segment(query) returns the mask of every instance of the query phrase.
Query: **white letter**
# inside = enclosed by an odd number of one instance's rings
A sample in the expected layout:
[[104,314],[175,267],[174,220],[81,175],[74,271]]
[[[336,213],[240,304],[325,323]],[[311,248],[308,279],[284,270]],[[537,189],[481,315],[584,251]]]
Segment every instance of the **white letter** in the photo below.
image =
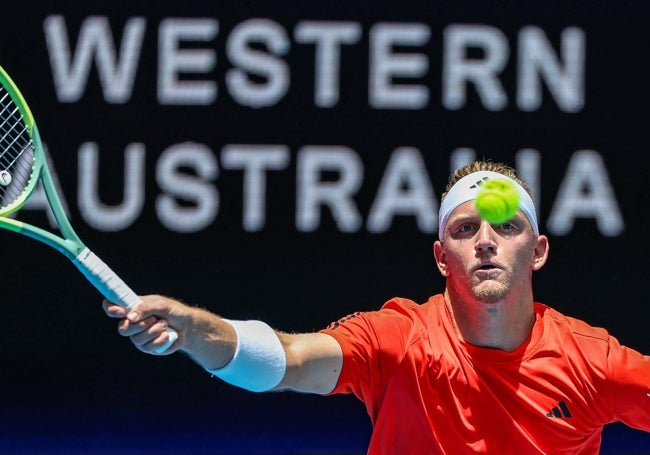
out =
[[[286,54],[290,46],[289,41],[283,28],[276,23],[269,20],[259,19],[252,19],[239,24],[231,33],[227,42],[227,54],[230,61],[236,68],[229,70],[226,75],[226,82],[232,97],[242,105],[257,108],[270,106],[278,102],[287,91],[289,84],[289,71],[286,62],[273,56]],[[263,45],[270,53],[264,52],[250,47],[251,42]],[[251,74],[264,81],[257,82],[250,79]]]
[[548,220],[548,230],[557,235],[566,235],[572,228],[576,218],[595,218],[600,232],[606,236],[618,236],[624,229],[624,223],[604,164],[600,155],[594,151],[585,150],[576,152],[572,158],[560,188]]
[[[297,166],[297,202],[296,225],[298,230],[307,232],[316,230],[320,223],[320,205],[328,205],[339,229],[344,232],[353,232],[359,230],[362,220],[352,196],[357,192],[361,185],[363,177],[363,166],[357,154],[348,148],[341,146],[306,146],[299,151]],[[330,179],[322,179],[322,172],[336,173],[338,178],[334,180]]]
[[[217,162],[210,149],[203,144],[191,143],[183,143],[170,146],[164,151],[158,162],[156,170],[156,177],[159,187],[166,192],[158,196],[156,200],[156,207],[157,213],[163,225],[177,232],[186,233],[198,232],[208,226],[215,219],[219,205],[219,195],[215,187],[207,181],[216,179],[218,172]],[[183,172],[181,168],[191,168],[195,176]]]
[[467,165],[476,160],[476,153],[474,149],[467,147],[461,147],[452,151],[450,157],[450,173],[452,173],[456,170]]
[[570,27],[563,32],[561,38],[562,58],[564,62],[564,70],[542,30],[536,27],[529,26],[522,29],[519,35],[518,95],[517,104],[523,111],[534,111],[540,107],[542,100],[542,91],[540,79],[544,79],[550,92],[554,97],[560,109],[566,112],[577,112],[584,107],[585,39],[583,31],[578,28]]
[[218,21],[211,19],[186,19],[174,18],[164,20],[161,24],[159,30],[158,100],[162,104],[208,105],[216,99],[217,93],[216,82],[203,80],[179,81],[179,73],[203,74],[208,73],[214,69],[216,61],[214,50],[195,48],[180,50],[180,42],[190,40],[207,42],[214,39],[218,31]]
[[244,169],[244,192],[243,225],[246,231],[252,232],[261,230],[265,225],[266,189],[266,170],[284,170],[289,162],[289,150],[287,146],[247,145],[227,145],[222,151],[221,160],[223,169]]
[[321,108],[333,107],[338,103],[339,97],[340,67],[340,50],[341,44],[355,44],[360,40],[361,32],[361,26],[357,23],[348,22],[304,21],[297,24],[295,32],[295,38],[297,42],[306,43],[316,43],[315,74],[315,104]]
[[423,85],[401,85],[393,83],[392,79],[396,77],[404,78],[411,77],[415,78],[424,76],[428,70],[428,61],[425,54],[392,53],[392,48],[397,45],[404,46],[420,46],[425,44],[430,36],[430,28],[423,24],[377,24],[370,30],[370,45],[369,101],[372,107],[379,108],[417,109],[424,107],[429,101],[429,92],[427,87]]
[[[484,106],[489,110],[495,111],[503,109],[507,103],[507,97],[497,76],[504,68],[507,62],[509,51],[507,40],[499,29],[482,25],[450,25],[444,30],[443,75],[443,104],[447,109],[454,110],[462,108],[466,103],[466,83],[473,83]],[[469,58],[467,54],[471,47],[480,49],[483,58]]]
[[367,223],[368,231],[375,233],[384,232],[388,230],[394,215],[415,215],[420,232],[430,233],[435,232],[438,222],[438,204],[424,162],[420,153],[416,148],[402,147],[394,151],[384,173],[377,196],[371,208]]
[[63,16],[54,15],[46,17],[44,24],[44,31],[58,99],[63,103],[73,103],[80,99],[86,86],[92,58],[96,61],[105,101],[109,103],[126,103],[131,95],[146,23],[145,18],[130,18],[125,25],[119,59],[116,54],[108,18],[101,16],[88,17],[82,24],[74,54],[72,58]]
[[[114,232],[130,226],[139,215],[144,204],[144,177],[145,149],[142,143],[133,143],[128,145],[125,151],[124,180],[124,198],[122,204],[111,206],[101,203],[98,193],[98,147],[96,143],[88,142],[81,145],[79,152],[79,187],[78,202],[82,217],[91,226],[101,231]],[[115,180],[118,175],[107,175],[111,180]]]

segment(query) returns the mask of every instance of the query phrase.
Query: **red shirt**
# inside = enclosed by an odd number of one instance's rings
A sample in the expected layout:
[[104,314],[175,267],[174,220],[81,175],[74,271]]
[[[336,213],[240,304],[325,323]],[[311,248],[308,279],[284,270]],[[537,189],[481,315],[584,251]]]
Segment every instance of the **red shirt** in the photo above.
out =
[[632,427],[650,431],[650,358],[622,345],[605,331],[564,315],[540,303],[535,303],[536,320],[530,338],[513,352],[477,347],[459,340],[451,317],[442,295],[435,295],[422,305],[400,297],[387,302],[380,311],[356,313],[332,324],[322,332],[333,336],[341,346],[344,358],[343,368],[336,387],[331,393],[353,393],[364,402],[374,426],[368,454],[464,454],[468,453],[511,454],[598,454],[604,424],[620,421]]

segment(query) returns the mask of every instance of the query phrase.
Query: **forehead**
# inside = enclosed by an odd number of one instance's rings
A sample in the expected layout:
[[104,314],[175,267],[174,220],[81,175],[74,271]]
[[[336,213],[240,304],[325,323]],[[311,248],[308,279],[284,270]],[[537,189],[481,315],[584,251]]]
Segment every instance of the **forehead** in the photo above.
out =
[[[457,222],[480,220],[480,217],[476,209],[474,199],[463,203],[453,210],[449,218],[448,225]],[[518,210],[513,219],[518,221],[532,228],[529,221],[522,211]]]
[[462,203],[451,212],[449,220],[459,217],[474,216],[478,216],[478,213],[476,209],[474,200],[473,200]]

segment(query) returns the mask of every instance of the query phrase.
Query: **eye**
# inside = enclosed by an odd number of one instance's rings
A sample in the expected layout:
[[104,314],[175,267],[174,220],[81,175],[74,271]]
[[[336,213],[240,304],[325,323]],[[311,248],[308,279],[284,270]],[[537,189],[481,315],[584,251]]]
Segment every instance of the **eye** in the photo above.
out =
[[505,234],[514,234],[520,231],[522,227],[518,224],[516,220],[512,221],[508,221],[501,224],[493,226],[495,230],[501,232]]
[[475,225],[471,223],[463,223],[457,228],[456,232],[461,233],[470,233],[474,231],[475,229]]

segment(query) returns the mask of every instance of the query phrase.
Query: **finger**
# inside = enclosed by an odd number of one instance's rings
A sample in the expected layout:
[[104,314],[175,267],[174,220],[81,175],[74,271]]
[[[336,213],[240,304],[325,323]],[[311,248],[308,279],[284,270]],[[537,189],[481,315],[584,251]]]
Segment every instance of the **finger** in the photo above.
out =
[[[158,340],[163,334],[166,340],[167,335],[166,331],[168,327],[166,320],[159,319],[149,326],[144,330],[130,336],[133,343],[140,348],[145,348],[147,344],[154,342],[155,345],[159,345]],[[145,350],[149,353],[149,348],[154,350],[155,346],[151,346]]]
[[131,336],[139,334],[145,332],[152,326],[156,323],[157,319],[154,317],[150,317],[136,322],[134,322],[128,319],[122,319],[118,324],[118,329],[120,333],[125,336]]
[[126,312],[124,308],[109,301],[105,299],[102,302],[102,307],[104,311],[109,317],[116,318],[123,318],[126,316]]
[[139,347],[140,350],[149,354],[160,355],[168,355],[174,353],[180,349],[179,341],[178,343],[179,338],[175,338],[174,342],[170,344],[170,335],[168,330],[164,330],[160,335],[149,342]]
[[126,317],[132,322],[138,322],[143,319],[151,317],[164,315],[167,312],[161,312],[157,305],[153,305],[148,303],[143,302],[138,304],[132,308],[127,312]]
[[167,319],[173,309],[173,307],[179,303],[166,297],[159,295],[147,295],[145,296],[140,296],[142,302],[135,306],[132,310],[143,318],[151,316],[157,316],[160,318]]

